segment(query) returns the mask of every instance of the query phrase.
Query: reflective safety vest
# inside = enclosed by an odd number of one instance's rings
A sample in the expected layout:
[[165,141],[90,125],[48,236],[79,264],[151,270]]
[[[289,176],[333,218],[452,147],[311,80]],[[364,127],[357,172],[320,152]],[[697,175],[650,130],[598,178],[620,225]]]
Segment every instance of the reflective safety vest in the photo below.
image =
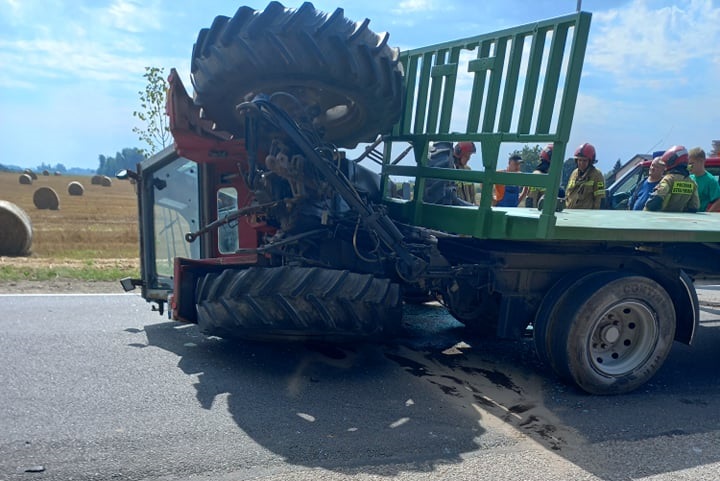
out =
[[[540,198],[545,194],[545,189],[540,187],[529,186],[527,195],[525,199],[525,207],[537,208]],[[547,174],[541,170],[537,169],[533,171],[533,174]]]
[[666,212],[675,212],[698,211],[700,203],[696,184],[690,177],[675,173],[669,173],[663,177],[651,196],[661,197],[663,201],[662,206],[660,210]]
[[582,175],[577,168],[573,171],[568,182],[567,191],[567,208],[584,209],[591,209],[599,207],[597,200],[605,197],[605,189],[604,178],[601,172],[593,166],[590,166]]

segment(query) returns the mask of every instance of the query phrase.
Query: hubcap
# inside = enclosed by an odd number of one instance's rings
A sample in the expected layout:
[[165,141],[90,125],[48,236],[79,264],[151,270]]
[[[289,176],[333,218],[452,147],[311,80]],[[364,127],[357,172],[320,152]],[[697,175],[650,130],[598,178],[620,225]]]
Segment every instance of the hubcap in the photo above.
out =
[[632,371],[637,367],[644,364],[655,349],[659,337],[658,323],[654,313],[645,303],[635,300],[620,302],[610,307],[595,322],[590,332],[588,350],[591,364],[595,370],[604,375],[611,376],[620,376]]

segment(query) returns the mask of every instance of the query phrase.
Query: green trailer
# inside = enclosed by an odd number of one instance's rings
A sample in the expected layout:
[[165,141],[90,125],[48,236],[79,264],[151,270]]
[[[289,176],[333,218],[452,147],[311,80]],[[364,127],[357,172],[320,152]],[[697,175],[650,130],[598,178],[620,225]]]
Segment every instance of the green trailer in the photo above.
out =
[[[273,2],[262,12],[243,7],[232,17],[219,17],[198,35],[191,62],[195,98],[190,99],[175,70],[171,73],[167,108],[175,145],[138,165],[137,172],[125,173],[138,181],[142,278],[122,280],[126,290],[140,285],[144,298],[179,321],[197,323],[204,333],[228,338],[352,342],[361,339],[391,340],[403,330],[402,311],[409,302],[438,301],[474,334],[516,338],[532,335],[539,358],[561,378],[592,394],[613,394],[631,391],[646,382],[660,368],[674,341],[691,344],[699,323],[699,307],[693,280],[719,273],[720,215],[562,209],[556,195],[547,195],[541,208],[493,207],[490,194],[481,195],[477,205],[449,205],[425,201],[428,186],[470,181],[490,193],[495,184],[511,184],[559,192],[563,162],[553,162],[547,175],[499,172],[498,160],[508,145],[553,143],[555,159],[565,159],[592,16],[584,12],[405,52],[388,47],[388,36],[373,33],[366,22],[351,23],[340,9],[326,15],[307,3],[294,10]],[[440,146],[462,141],[474,141],[483,167],[470,170],[439,167],[428,160]],[[412,187],[410,195],[401,195],[391,187],[400,180]]]

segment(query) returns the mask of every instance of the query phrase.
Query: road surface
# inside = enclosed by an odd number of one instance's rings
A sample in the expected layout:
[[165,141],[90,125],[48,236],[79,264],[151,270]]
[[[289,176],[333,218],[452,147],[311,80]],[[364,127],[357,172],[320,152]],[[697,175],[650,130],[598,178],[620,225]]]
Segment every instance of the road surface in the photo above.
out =
[[720,286],[704,286],[703,324],[693,348],[677,344],[658,375],[635,393],[612,397],[591,397],[558,382],[536,359],[530,341],[486,341],[470,338],[437,306],[412,307],[405,319],[413,326],[394,345],[352,345],[348,346],[239,344],[202,336],[195,327],[178,324],[156,314],[138,295],[0,295],[0,481],[21,480],[436,480],[517,479],[528,480],[717,480],[720,475],[720,303],[714,301]]

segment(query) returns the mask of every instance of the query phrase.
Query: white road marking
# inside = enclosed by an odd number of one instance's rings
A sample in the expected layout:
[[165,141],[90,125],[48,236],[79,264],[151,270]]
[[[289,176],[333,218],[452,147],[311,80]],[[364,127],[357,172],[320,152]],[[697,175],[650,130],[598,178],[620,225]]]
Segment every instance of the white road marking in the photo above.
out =
[[105,297],[110,296],[140,296],[140,293],[53,293],[4,293],[0,293],[0,297],[86,297],[101,296]]

